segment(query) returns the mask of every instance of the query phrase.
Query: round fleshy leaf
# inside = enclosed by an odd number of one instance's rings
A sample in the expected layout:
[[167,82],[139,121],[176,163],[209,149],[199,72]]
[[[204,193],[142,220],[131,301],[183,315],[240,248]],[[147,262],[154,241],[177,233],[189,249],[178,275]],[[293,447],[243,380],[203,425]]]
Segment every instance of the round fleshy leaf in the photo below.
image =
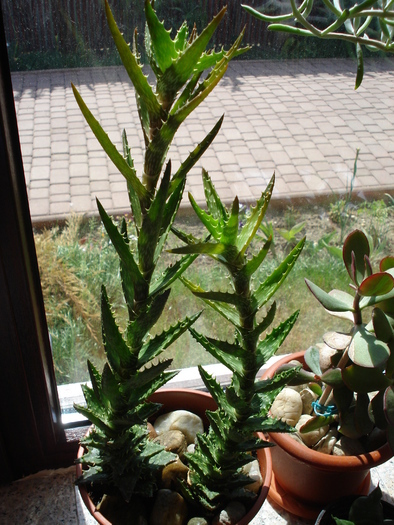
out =
[[305,362],[311,371],[315,374],[319,376],[321,376],[322,372],[320,366],[320,356],[318,348],[314,347],[311,347],[306,350],[304,357]]
[[376,337],[381,341],[387,343],[394,338],[394,331],[387,316],[385,314],[380,308],[374,308],[372,315],[372,321]]
[[394,256],[387,256],[380,261],[380,271],[383,272],[384,272],[390,269],[390,268],[394,268]]
[[387,388],[384,394],[384,410],[385,416],[390,426],[394,426],[394,390],[393,386],[389,386],[391,387]]
[[356,405],[354,414],[355,426],[358,431],[361,435],[366,435],[370,433],[373,429],[374,424],[369,415],[368,409],[369,403],[369,398],[368,394],[357,393]]
[[[369,257],[370,251],[368,240],[365,234],[360,230],[355,230],[347,236],[344,242],[343,249],[343,258],[345,265],[350,277],[357,286],[363,281],[365,274],[365,264],[364,257],[365,255]],[[353,252],[354,258],[352,255]]]
[[387,428],[388,424],[387,420],[385,416],[383,402],[384,404],[384,391],[382,390],[375,395],[371,400],[368,407],[369,415],[371,419],[379,429],[385,430]]
[[305,282],[311,292],[317,299],[321,303],[324,308],[330,312],[347,312],[348,310],[353,311],[353,297],[345,292],[338,290],[333,290],[328,293],[323,290],[319,287],[307,279],[305,279]]
[[351,439],[357,439],[361,437],[360,433],[356,427],[354,413],[355,409],[353,407],[348,411],[341,413],[340,422],[338,429],[340,433],[347,437]]
[[328,332],[323,335],[323,340],[326,345],[334,349],[339,351],[344,350],[348,347],[351,341],[351,335],[339,332]]
[[336,388],[336,387],[340,387],[344,386],[341,370],[338,368],[331,368],[324,372],[324,373],[321,378],[324,383]]
[[362,326],[354,336],[349,349],[349,358],[357,365],[371,369],[384,365],[390,356],[390,351],[387,345],[383,342],[377,339],[373,334],[369,332]]
[[367,368],[356,365],[351,365],[342,370],[342,376],[345,383],[349,389],[355,392],[366,393],[378,391],[389,386],[390,386],[390,380],[377,368]]
[[362,281],[359,287],[358,292],[360,295],[369,297],[374,296],[381,296],[386,294],[390,292],[394,287],[394,279],[389,273],[385,272],[379,272],[371,275]]

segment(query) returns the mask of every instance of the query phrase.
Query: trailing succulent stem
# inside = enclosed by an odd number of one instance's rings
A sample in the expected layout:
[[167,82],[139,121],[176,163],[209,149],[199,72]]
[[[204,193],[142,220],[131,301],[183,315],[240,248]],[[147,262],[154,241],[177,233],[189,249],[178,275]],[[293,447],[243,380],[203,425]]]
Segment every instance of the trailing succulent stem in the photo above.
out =
[[[221,125],[222,118],[181,165],[175,174],[171,174],[171,161],[164,167],[169,147],[179,127],[186,118],[211,92],[224,74],[231,59],[246,50],[240,48],[242,33],[229,51],[207,52],[206,47],[225,13],[224,7],[199,36],[194,29],[189,38],[187,25],[183,23],[174,40],[158,19],[149,0],[145,0],[147,54],[156,80],[155,90],[149,83],[140,66],[135,40],[132,51],[118,29],[107,1],[105,7],[108,24],[124,66],[135,89],[139,116],[146,147],[142,178],[137,177],[125,130],[123,134],[123,154],[119,152],[88,108],[74,85],[75,98],[88,124],[105,151],[127,181],[129,199],[137,237],[135,249],[131,246],[125,220],[121,221],[120,228],[111,218],[98,200],[98,208],[102,222],[119,257],[121,282],[129,317],[126,329],[121,331],[116,321],[105,287],[102,288],[102,332],[107,361],[101,374],[92,363],[88,363],[91,385],[82,387],[87,406],[76,406],[77,410],[83,414],[94,424],[94,428],[83,442],[88,452],[79,460],[87,467],[80,481],[115,485],[127,502],[134,492],[149,496],[156,489],[156,476],[164,465],[175,457],[147,439],[146,421],[159,409],[158,405],[146,401],[150,395],[169,380],[175,373],[166,371],[172,360],[158,360],[163,351],[192,325],[199,315],[175,321],[174,325],[153,337],[150,332],[162,314],[170,292],[169,287],[191,263],[195,256],[185,256],[156,276],[155,269],[181,202],[187,174],[212,142]],[[205,78],[199,79],[205,71]]]
[[287,380],[294,374],[294,370],[284,372],[274,380],[256,381],[257,372],[277,350],[292,328],[298,316],[298,311],[261,339],[260,335],[270,327],[275,315],[275,303],[269,307],[265,316],[261,320],[259,314],[289,273],[301,252],[305,239],[299,242],[282,263],[262,282],[253,288],[251,281],[267,255],[272,239],[267,241],[254,256],[247,258],[247,251],[263,219],[271,197],[274,184],[274,176],[242,226],[239,217],[239,203],[236,197],[230,211],[223,205],[207,173],[202,172],[207,206],[207,212],[200,208],[193,198],[189,196],[193,208],[210,235],[210,240],[204,241],[189,238],[181,232],[175,232],[189,244],[171,251],[180,254],[206,254],[226,267],[231,279],[232,291],[207,291],[185,279],[181,278],[185,285],[209,306],[221,314],[235,328],[233,341],[224,341],[205,336],[190,328],[193,337],[212,355],[233,372],[232,382],[226,391],[200,366],[200,373],[204,383],[218,405],[217,411],[206,413],[210,423],[209,434],[199,435],[195,452],[188,456],[190,468],[190,484],[184,484],[183,489],[187,496],[203,505],[208,511],[212,511],[231,498],[251,498],[255,495],[245,488],[251,481],[242,471],[242,467],[252,460],[251,451],[268,446],[267,442],[256,437],[255,433],[259,431],[287,431],[287,425],[269,417],[268,412],[275,397]]
[[394,52],[394,2],[390,0],[365,0],[359,4],[354,2],[352,6],[338,0],[324,0],[325,14],[324,12],[325,27],[321,27],[321,22],[315,25],[313,17],[316,12],[314,8],[314,0],[303,0],[298,7],[296,0],[290,0],[291,12],[278,16],[267,15],[249,6],[243,6],[245,10],[257,18],[269,24],[268,29],[275,31],[280,31],[299,36],[316,37],[321,39],[340,40],[356,45],[357,63],[356,89],[361,85],[363,77],[364,69],[362,45],[373,51]]

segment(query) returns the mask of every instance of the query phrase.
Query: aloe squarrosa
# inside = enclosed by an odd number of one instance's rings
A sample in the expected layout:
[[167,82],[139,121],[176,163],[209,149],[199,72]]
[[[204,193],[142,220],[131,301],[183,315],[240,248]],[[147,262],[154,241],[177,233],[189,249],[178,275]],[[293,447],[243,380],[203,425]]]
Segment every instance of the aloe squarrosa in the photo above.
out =
[[188,287],[224,316],[234,327],[234,342],[215,341],[192,330],[192,335],[208,350],[234,372],[234,379],[226,392],[201,369],[202,378],[219,405],[218,411],[209,415],[211,427],[207,436],[200,436],[196,455],[189,458],[191,469],[191,485],[183,487],[185,495],[202,504],[208,512],[224,503],[235,493],[248,494],[241,488],[251,480],[241,473],[240,467],[251,460],[248,451],[267,445],[253,437],[256,430],[288,430],[285,424],[268,419],[267,414],[276,392],[294,372],[285,372],[274,381],[254,382],[257,371],[276,350],[295,322],[297,313],[261,340],[261,335],[273,321],[276,306],[271,307],[263,319],[256,317],[290,271],[302,248],[302,241],[271,275],[253,291],[250,282],[269,250],[271,239],[249,260],[246,252],[264,216],[273,190],[273,179],[243,226],[239,230],[238,199],[229,212],[222,204],[208,176],[204,172],[204,184],[209,212],[202,212],[192,199],[193,206],[212,237],[212,241],[200,242],[177,232],[189,244],[177,251],[185,254],[159,274],[155,271],[181,202],[187,174],[211,143],[221,126],[222,117],[202,142],[196,146],[174,174],[171,170],[171,162],[166,160],[168,149],[180,125],[215,87],[226,71],[229,61],[247,50],[241,47],[242,33],[228,51],[205,51],[226,10],[222,9],[199,35],[194,27],[190,33],[185,23],[173,38],[157,17],[150,1],[145,0],[146,26],[145,45],[151,68],[156,80],[154,89],[149,83],[140,65],[136,37],[131,49],[120,33],[107,1],[105,7],[109,27],[125,68],[134,87],[145,146],[143,174],[137,175],[125,132],[123,132],[123,153],[119,152],[88,108],[74,85],[73,90],[78,104],[91,129],[107,154],[126,179],[137,241],[130,244],[125,219],[119,228],[98,201],[98,208],[103,224],[119,257],[121,282],[129,319],[125,330],[119,328],[104,285],[102,291],[102,332],[107,361],[101,374],[92,363],[88,363],[91,385],[83,388],[87,406],[75,407],[95,425],[83,442],[87,451],[80,461],[86,467],[79,482],[115,488],[127,502],[135,495],[149,497],[156,491],[161,469],[175,457],[148,439],[146,422],[158,411],[159,405],[147,401],[150,395],[175,375],[168,369],[172,361],[159,357],[170,344],[192,326],[200,313],[192,313],[155,336],[150,335],[166,304],[172,284],[200,253],[205,253],[226,266],[233,281],[234,293],[206,292],[184,280]]

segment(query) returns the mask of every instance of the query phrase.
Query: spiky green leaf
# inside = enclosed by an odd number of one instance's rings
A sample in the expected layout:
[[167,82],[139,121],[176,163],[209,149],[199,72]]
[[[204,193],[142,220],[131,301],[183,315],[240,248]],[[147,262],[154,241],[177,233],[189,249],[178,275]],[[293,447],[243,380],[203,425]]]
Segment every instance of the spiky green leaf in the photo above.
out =
[[[228,321],[238,328],[240,327],[240,318],[238,312],[230,306],[225,303],[218,303],[213,301],[207,300],[203,301],[219,313]],[[187,279],[183,277],[179,278],[185,286],[193,293],[203,293],[206,291],[200,287],[201,286],[196,285]]]
[[304,237],[294,248],[282,262],[262,284],[258,288],[254,293],[253,296],[257,309],[261,308],[272,296],[281,285],[293,267],[303,248],[305,241]]
[[143,101],[145,106],[151,115],[157,119],[163,117],[163,111],[159,102],[141,68],[136,58],[131,51],[129,46],[124,39],[116,24],[107,0],[105,0],[105,7],[106,15],[109,27],[123,64],[139,96]]
[[211,216],[215,219],[221,222],[225,223],[228,219],[228,215],[227,211],[220,198],[217,192],[207,171],[203,169],[202,173],[204,192],[208,210]]
[[286,320],[279,325],[258,344],[256,353],[257,363],[258,368],[264,365],[276,352],[292,329],[299,315],[299,311],[296,311]]
[[184,52],[166,70],[162,76],[158,81],[157,88],[158,91],[164,99],[173,99],[178,91],[185,83],[191,75],[202,54],[205,50],[212,36],[216,30],[226,11],[224,7],[213,19],[203,31]]
[[210,132],[206,136],[196,147],[189,155],[186,160],[182,163],[178,170],[173,177],[170,188],[170,194],[177,186],[179,180],[184,180],[191,169],[201,157],[211,144],[216,136],[221,127],[224,117],[222,116],[217,122]]
[[97,204],[102,222],[118,254],[125,266],[125,270],[129,272],[131,278],[134,286],[135,291],[139,295],[141,292],[146,293],[147,287],[147,283],[144,279],[138,267],[130,250],[127,242],[125,242],[124,238],[106,212],[99,201],[97,199]]
[[139,352],[138,361],[140,367],[159,355],[178,338],[197,320],[201,313],[197,313],[189,318],[187,317],[179,321],[174,325],[154,337],[144,344]]
[[272,237],[270,237],[265,243],[259,252],[248,261],[245,267],[245,275],[248,277],[252,276],[254,272],[256,272],[264,260],[269,251],[270,247],[272,243]]
[[102,288],[101,305],[102,319],[103,341],[108,361],[115,372],[122,376],[129,370],[133,370],[137,362],[136,356],[133,356],[122,336],[117,325],[111,309],[104,285]]
[[157,294],[151,301],[148,307],[134,320],[128,324],[127,331],[127,341],[131,349],[138,352],[140,349],[144,339],[147,335],[149,331],[155,324],[160,317],[170,294],[170,288],[159,294]]
[[171,31],[166,30],[163,23],[159,21],[155,12],[149,0],[145,0],[145,12],[146,20],[150,35],[152,45],[157,63],[160,69],[163,73],[171,66],[173,61],[178,57],[178,53],[175,47],[175,44],[170,35]]
[[[191,328],[189,330],[192,335],[209,353],[233,372],[237,372],[238,374],[242,374],[243,370],[242,360],[243,352],[241,348],[226,342],[209,339],[195,330]],[[231,353],[227,352],[230,348]]]
[[141,202],[145,202],[148,196],[147,190],[145,188],[139,180],[134,169],[130,167],[124,158],[119,152],[116,147],[111,141],[108,136],[88,108],[74,85],[71,85],[77,102],[86,120],[97,139],[111,160],[119,170],[133,189]]
[[224,225],[220,240],[224,245],[232,245],[232,246],[236,244],[238,229],[239,205],[239,201],[237,197],[235,197],[232,207],[230,216]]
[[264,217],[271,198],[275,180],[275,175],[273,175],[266,189],[262,194],[255,207],[253,207],[250,215],[247,219],[237,239],[237,243],[236,243],[238,251],[243,255],[246,251],[259,227]]

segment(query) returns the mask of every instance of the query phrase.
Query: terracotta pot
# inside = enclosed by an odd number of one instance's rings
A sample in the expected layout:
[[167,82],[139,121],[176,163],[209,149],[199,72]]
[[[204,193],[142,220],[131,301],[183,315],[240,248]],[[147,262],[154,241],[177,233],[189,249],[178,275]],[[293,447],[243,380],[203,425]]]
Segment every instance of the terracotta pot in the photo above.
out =
[[[208,421],[205,415],[206,410],[215,410],[217,406],[210,394],[201,391],[186,389],[164,389],[157,392],[151,396],[150,400],[163,404],[162,410],[158,413],[168,412],[173,410],[182,409],[188,410],[202,417],[205,425],[208,426]],[[236,525],[248,525],[249,523],[257,513],[266,499],[271,482],[272,471],[271,448],[265,448],[257,451],[257,457],[260,464],[260,468],[264,481],[257,499],[254,504],[248,512]],[[112,525],[100,512],[96,511],[95,506],[88,493],[85,487],[82,484],[79,488],[82,498],[91,515],[102,525]],[[77,478],[82,474],[82,466],[77,463]],[[78,458],[82,456],[84,452],[83,448],[79,447],[78,454]],[[259,437],[264,438],[263,434],[258,433]]]
[[[276,446],[271,448],[273,467],[273,477],[268,497],[280,506],[290,512],[307,519],[316,519],[320,510],[330,502],[345,496],[355,494],[367,494],[370,486],[370,469],[383,463],[390,459],[393,455],[388,444],[370,453],[354,456],[334,456],[317,452],[299,443],[287,434],[270,433],[269,438]],[[267,370],[263,378],[272,377],[278,367],[294,359],[299,360],[304,364],[304,351],[283,357]]]
[[[321,511],[316,520],[315,525],[335,525],[335,520],[334,522],[333,516],[340,519],[348,519],[350,507],[357,498],[357,496],[348,496],[332,503],[325,508],[325,509]],[[383,507],[384,519],[394,519],[394,506],[386,501],[382,500],[381,502]]]

